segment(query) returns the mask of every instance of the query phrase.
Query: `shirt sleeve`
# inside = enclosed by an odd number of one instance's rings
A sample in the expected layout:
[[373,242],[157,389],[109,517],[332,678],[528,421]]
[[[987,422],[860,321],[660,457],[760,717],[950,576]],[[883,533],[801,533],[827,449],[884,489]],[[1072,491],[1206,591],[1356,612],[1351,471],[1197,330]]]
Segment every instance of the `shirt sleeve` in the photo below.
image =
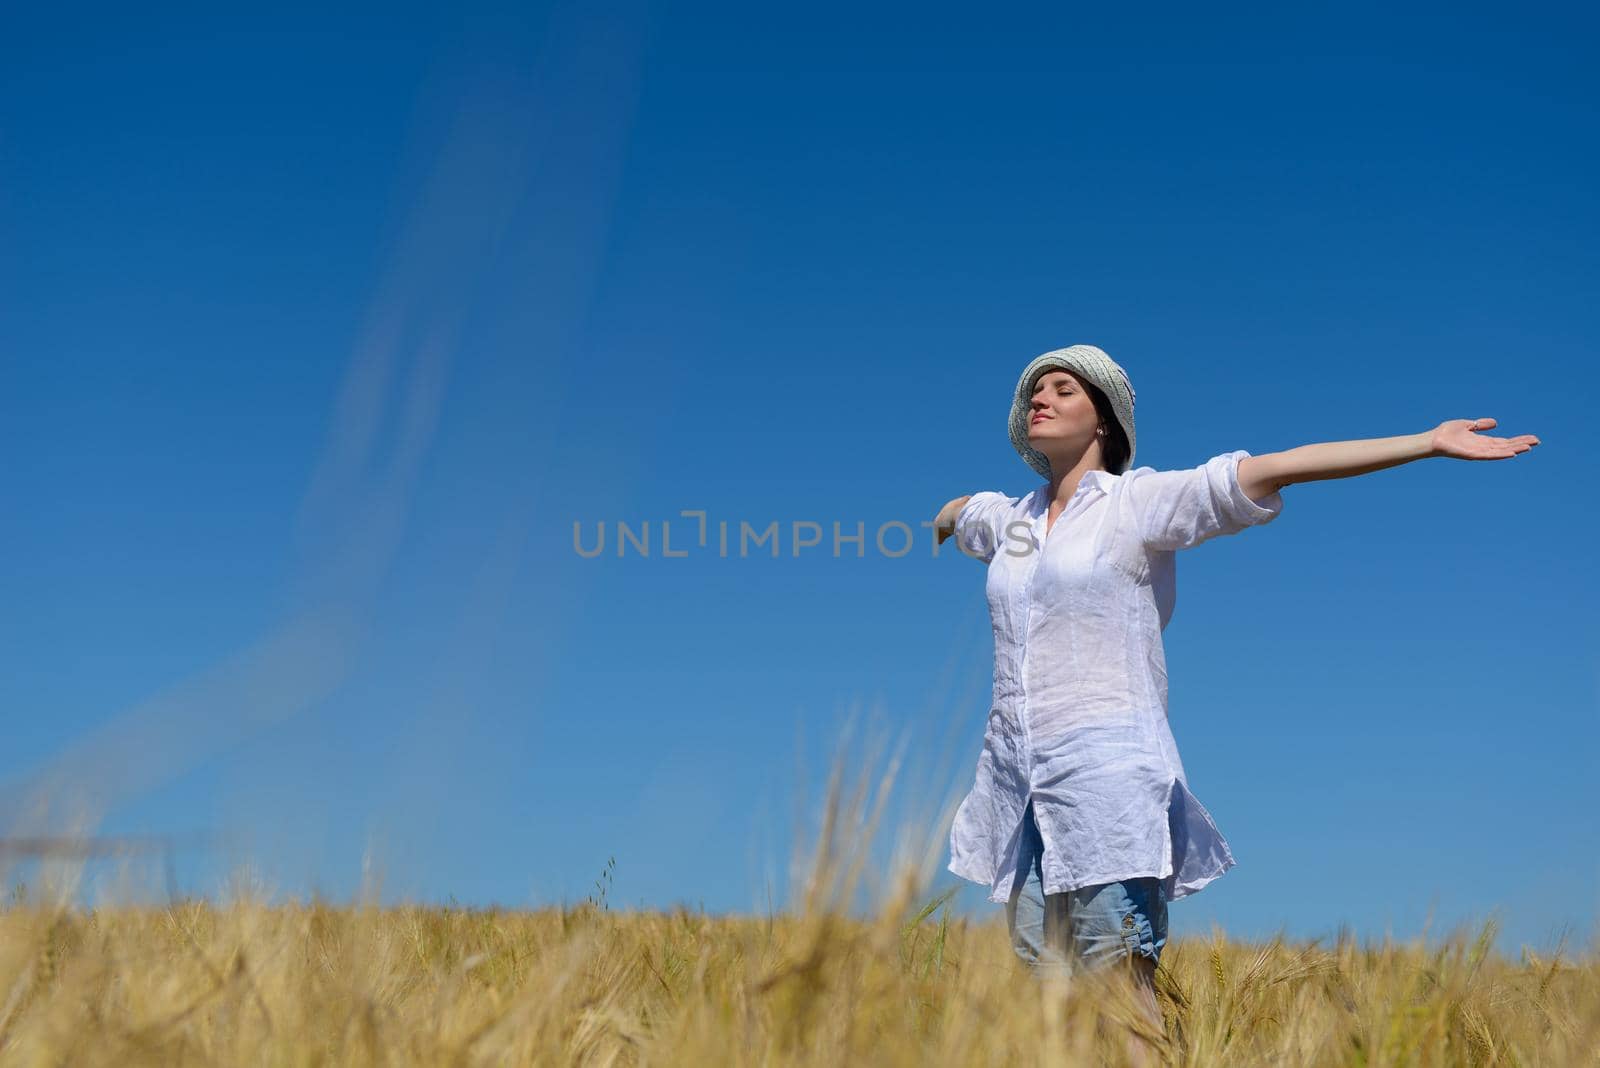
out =
[[994,491],[984,491],[972,495],[957,516],[954,526],[954,536],[959,549],[985,563],[990,562],[1005,536],[1003,525],[1012,508],[1019,500]]
[[1258,502],[1246,497],[1239,484],[1237,472],[1239,461],[1251,455],[1245,449],[1217,455],[1196,468],[1167,471],[1140,469],[1129,473],[1126,491],[1132,502],[1142,540],[1148,549],[1171,551],[1193,547],[1217,536],[1237,533],[1250,526],[1265,524],[1281,513],[1283,502],[1278,491]]

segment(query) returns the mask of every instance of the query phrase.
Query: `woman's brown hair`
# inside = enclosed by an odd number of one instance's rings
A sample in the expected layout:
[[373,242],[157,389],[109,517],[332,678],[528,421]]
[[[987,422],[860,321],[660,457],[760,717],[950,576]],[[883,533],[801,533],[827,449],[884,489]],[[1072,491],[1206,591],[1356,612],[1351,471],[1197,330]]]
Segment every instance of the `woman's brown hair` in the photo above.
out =
[[1126,435],[1120,425],[1110,403],[1100,388],[1084,380],[1100,421],[1107,429],[1102,444],[1102,457],[1106,470],[1119,475],[1128,462],[1130,450]]

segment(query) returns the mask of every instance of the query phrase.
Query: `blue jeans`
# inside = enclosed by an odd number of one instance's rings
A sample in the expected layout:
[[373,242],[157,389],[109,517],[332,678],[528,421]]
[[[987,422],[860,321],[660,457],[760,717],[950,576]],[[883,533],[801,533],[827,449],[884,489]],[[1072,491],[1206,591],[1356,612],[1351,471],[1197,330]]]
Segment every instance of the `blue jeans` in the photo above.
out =
[[1039,975],[1069,975],[1078,970],[1095,970],[1136,955],[1156,963],[1167,940],[1167,904],[1158,878],[1137,878],[1049,895],[1042,894],[1042,863],[1043,845],[1030,798],[1025,814],[1017,875],[1006,908],[1013,950]]

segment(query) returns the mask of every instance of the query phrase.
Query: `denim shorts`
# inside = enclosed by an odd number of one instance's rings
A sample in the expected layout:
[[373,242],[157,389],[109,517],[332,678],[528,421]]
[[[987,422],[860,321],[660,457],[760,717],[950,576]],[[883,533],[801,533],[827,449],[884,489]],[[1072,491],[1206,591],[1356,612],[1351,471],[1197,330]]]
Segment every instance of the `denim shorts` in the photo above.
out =
[[1006,908],[1012,947],[1020,958],[1038,973],[1064,975],[1081,970],[1093,970],[1137,955],[1156,963],[1167,940],[1167,903],[1158,878],[1137,878],[1047,895],[1042,893],[1042,864],[1043,844],[1030,799],[1025,812],[1017,875]]

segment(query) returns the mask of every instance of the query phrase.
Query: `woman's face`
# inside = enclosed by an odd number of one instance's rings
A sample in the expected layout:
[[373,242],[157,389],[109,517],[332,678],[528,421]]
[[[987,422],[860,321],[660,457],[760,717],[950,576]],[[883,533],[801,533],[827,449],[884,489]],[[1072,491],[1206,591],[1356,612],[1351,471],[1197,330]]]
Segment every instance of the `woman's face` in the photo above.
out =
[[1065,459],[1079,456],[1095,439],[1099,422],[1097,410],[1083,382],[1072,372],[1060,370],[1045,372],[1036,382],[1031,401],[1028,432],[1030,445],[1049,456]]

